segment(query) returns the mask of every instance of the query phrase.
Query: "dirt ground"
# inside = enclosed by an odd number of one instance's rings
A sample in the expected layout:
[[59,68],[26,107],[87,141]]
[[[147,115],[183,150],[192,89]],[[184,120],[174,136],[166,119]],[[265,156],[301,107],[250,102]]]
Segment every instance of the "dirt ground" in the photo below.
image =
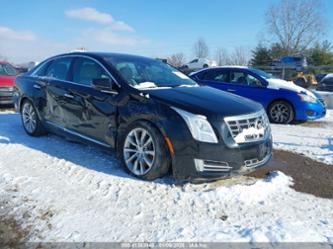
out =
[[278,150],[274,150],[273,158],[269,165],[254,172],[249,175],[254,177],[263,178],[271,171],[280,171],[292,177],[294,181],[294,185],[293,188],[297,191],[307,193],[314,195],[318,197],[327,198],[333,198],[333,166],[318,162],[303,156],[295,154],[290,152]]

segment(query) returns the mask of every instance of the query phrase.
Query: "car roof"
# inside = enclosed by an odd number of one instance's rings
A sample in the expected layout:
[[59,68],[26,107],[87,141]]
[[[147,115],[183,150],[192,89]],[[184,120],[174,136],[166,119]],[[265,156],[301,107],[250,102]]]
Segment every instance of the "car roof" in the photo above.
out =
[[330,79],[333,78],[333,73],[329,73],[331,74],[327,74],[322,80],[322,81],[326,79]]
[[246,69],[251,70],[252,68],[245,66],[236,66],[230,65],[232,66],[220,66],[205,68],[195,72],[191,73],[191,75],[192,75],[206,71],[214,69]]
[[54,58],[63,56],[76,55],[78,56],[83,55],[93,57],[101,57],[99,58],[108,57],[113,57],[111,56],[118,57],[124,57],[133,58],[137,58],[154,59],[152,58],[136,55],[123,53],[105,52],[87,52],[83,51],[85,52],[73,52],[60,54],[52,57],[50,58]]

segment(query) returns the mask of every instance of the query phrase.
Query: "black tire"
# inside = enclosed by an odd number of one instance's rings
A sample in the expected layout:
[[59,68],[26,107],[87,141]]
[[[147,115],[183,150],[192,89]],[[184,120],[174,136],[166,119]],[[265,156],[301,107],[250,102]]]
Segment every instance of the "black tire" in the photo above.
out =
[[[169,152],[164,139],[159,130],[152,125],[148,122],[144,121],[137,121],[129,126],[120,141],[120,149],[119,154],[121,157],[122,162],[127,172],[143,180],[153,180],[160,177],[166,175],[169,171],[171,163]],[[152,161],[152,166],[143,174],[139,174],[131,167],[130,163],[126,163],[126,159],[128,160],[132,155],[127,155],[126,149],[130,149],[128,146],[127,139],[133,132],[141,130],[141,129],[145,130],[152,139],[155,151],[155,155]],[[139,160],[137,155],[133,160]],[[138,149],[138,147],[133,146],[134,149]],[[128,153],[134,153],[133,151]],[[141,162],[140,164],[140,170],[141,168]],[[144,158],[140,160],[145,160]],[[145,150],[143,147],[143,151]]]
[[209,67],[206,63],[205,65],[204,63],[203,68],[208,68]]
[[268,111],[268,116],[270,120],[270,122],[274,123],[283,124],[287,124],[291,123],[294,119],[294,111],[292,106],[286,101],[275,101],[269,106]]
[[[26,133],[31,136],[35,136],[35,137],[44,135],[47,133],[41,121],[40,120],[37,112],[36,109],[33,104],[30,100],[24,100],[21,107],[21,119],[23,127]],[[33,110],[34,115],[31,116],[34,116],[35,126],[32,128],[34,129],[29,129],[26,122],[23,120],[25,119],[24,116],[26,115],[25,110],[25,108],[29,108],[27,106],[31,107],[32,112]]]

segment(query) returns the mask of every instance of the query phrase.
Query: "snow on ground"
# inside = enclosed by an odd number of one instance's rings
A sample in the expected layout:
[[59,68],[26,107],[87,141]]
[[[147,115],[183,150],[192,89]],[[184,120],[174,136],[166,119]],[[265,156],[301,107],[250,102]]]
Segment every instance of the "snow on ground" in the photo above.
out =
[[[274,173],[266,180],[245,180],[235,184],[224,184],[230,180],[212,184],[195,185],[191,184],[177,185],[170,176],[151,182],[145,182],[131,177],[125,173],[114,156],[96,148],[68,142],[54,135],[37,138],[28,137],[21,126],[18,115],[13,113],[0,114],[0,198],[9,198],[8,213],[23,221],[23,226],[32,230],[30,241],[152,241],[156,242],[173,241],[198,241],[202,242],[225,241],[250,241],[254,242],[277,241],[310,241],[333,242],[333,200],[323,199],[297,192],[290,187],[292,179],[280,172]],[[291,129],[295,126],[291,126],[287,128],[292,135]],[[279,126],[274,126],[274,130],[280,130]],[[303,129],[297,126],[294,130]]]
[[272,124],[272,131],[274,144],[274,148],[291,151],[300,154],[307,156],[315,160],[324,162],[325,163],[333,165],[333,110],[328,110],[326,117],[321,119],[303,124],[291,125],[280,125]]

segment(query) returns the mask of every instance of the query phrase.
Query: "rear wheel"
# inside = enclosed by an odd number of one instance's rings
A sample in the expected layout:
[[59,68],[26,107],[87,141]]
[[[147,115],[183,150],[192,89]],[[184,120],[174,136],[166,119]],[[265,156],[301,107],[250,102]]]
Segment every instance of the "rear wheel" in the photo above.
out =
[[168,172],[170,164],[170,159],[166,145],[163,137],[158,130],[147,122],[141,121],[132,125],[128,130],[127,134],[123,140],[122,145],[122,157],[124,165],[129,172],[135,176],[144,180],[153,180],[164,175]]
[[274,123],[287,124],[293,121],[294,117],[294,112],[292,107],[288,102],[284,101],[276,101],[271,104],[269,108],[269,113],[268,113],[270,121]]
[[203,68],[208,68],[210,66],[206,64],[205,65],[204,63]]
[[36,110],[31,101],[27,100],[26,99],[23,103],[21,110],[21,117],[23,126],[27,134],[31,136],[40,136],[46,133],[46,132],[37,114]]

